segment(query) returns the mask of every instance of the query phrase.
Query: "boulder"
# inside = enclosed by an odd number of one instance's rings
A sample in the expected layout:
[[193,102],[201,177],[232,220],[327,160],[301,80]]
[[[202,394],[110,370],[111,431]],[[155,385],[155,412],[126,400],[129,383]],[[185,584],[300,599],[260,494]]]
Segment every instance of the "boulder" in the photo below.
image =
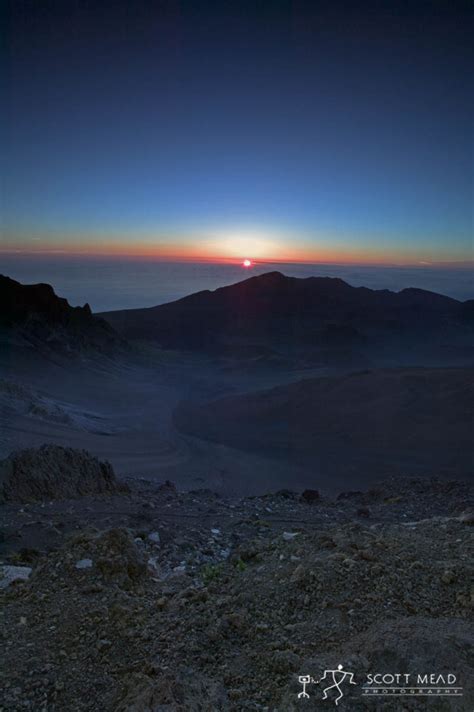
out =
[[32,571],[31,567],[8,565],[4,565],[0,567],[0,589],[5,588],[15,581],[27,581]]
[[303,501],[304,501],[309,504],[311,504],[319,500],[320,499],[320,495],[318,490],[311,489],[308,489],[304,490],[301,496]]
[[39,448],[33,448],[15,452],[0,463],[0,502],[13,502],[26,503],[36,501],[75,498],[86,495],[97,494],[110,494],[129,490],[126,486],[117,482],[112,466],[107,462],[102,462],[85,451],[51,445],[44,445]]

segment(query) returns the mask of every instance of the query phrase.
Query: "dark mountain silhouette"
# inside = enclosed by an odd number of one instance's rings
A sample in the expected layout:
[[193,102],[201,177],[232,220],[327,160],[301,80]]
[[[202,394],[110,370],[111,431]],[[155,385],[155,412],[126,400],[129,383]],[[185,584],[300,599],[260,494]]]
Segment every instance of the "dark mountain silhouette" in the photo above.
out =
[[473,309],[469,304],[432,292],[411,288],[396,292],[353,287],[339,278],[313,277],[304,279],[287,277],[278,272],[272,272],[212,291],[202,291],[174,302],[151,308],[108,312],[101,315],[126,338],[154,340],[164,347],[235,353],[242,347],[260,347],[263,354],[268,347],[280,354],[313,356],[323,361],[338,359],[366,362],[396,352],[423,350],[425,363],[429,352],[438,359],[470,359],[473,354]]
[[51,286],[47,284],[24,285],[8,277],[0,275],[0,333],[2,340],[35,347],[39,351],[68,352],[94,350],[107,353],[125,342],[105,320],[93,315],[88,304],[82,307],[71,307],[66,299],[58,297]]

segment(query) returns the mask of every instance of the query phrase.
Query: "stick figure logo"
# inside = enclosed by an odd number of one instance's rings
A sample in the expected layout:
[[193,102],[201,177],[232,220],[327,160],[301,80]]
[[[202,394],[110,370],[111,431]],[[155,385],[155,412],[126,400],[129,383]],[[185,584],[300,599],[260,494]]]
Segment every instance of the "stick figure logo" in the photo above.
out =
[[343,670],[343,666],[339,664],[336,670],[325,670],[323,675],[319,681],[320,682],[326,679],[328,675],[331,675],[333,684],[323,689],[323,700],[328,699],[328,691],[334,688],[336,688],[339,693],[335,700],[336,707],[344,694],[340,686],[346,679],[349,683],[354,685],[357,684],[353,679],[354,674]]
[[298,695],[298,699],[305,698],[309,698],[310,696],[306,691],[306,686],[311,683],[313,683],[316,681],[309,675],[304,675],[298,677],[299,683],[303,685],[303,689]]

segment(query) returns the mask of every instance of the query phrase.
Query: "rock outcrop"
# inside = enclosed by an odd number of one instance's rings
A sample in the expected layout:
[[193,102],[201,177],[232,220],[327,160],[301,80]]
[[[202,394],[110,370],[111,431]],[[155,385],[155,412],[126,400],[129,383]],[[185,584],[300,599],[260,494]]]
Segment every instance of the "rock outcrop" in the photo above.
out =
[[85,451],[51,445],[45,445],[37,449],[27,449],[13,453],[0,463],[0,502],[17,502],[24,503],[42,500],[73,498],[91,494],[112,494],[123,490],[124,486],[118,483],[111,465],[107,462],[102,462]]
[[106,321],[93,315],[88,304],[81,307],[71,307],[66,299],[58,297],[49,284],[24,285],[8,277],[0,275],[0,335],[4,338],[31,346],[38,350],[59,353],[72,353],[90,350],[108,353],[114,349],[125,344],[123,340]]

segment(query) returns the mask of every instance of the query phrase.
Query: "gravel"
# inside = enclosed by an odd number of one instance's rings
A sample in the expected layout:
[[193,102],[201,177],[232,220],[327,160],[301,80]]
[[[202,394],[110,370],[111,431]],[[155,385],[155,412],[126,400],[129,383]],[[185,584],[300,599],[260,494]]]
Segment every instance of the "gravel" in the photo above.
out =
[[[44,507],[29,504],[26,512],[4,504],[8,516],[3,548],[5,565],[21,564],[29,556],[32,573],[28,580],[11,583],[2,593],[2,647],[7,657],[1,669],[3,711],[66,712],[157,712],[163,710],[262,710],[284,712],[300,709],[298,676],[308,674],[315,678],[340,663],[355,673],[356,685],[345,691],[346,710],[426,710],[426,699],[368,701],[361,699],[363,677],[370,671],[457,673],[465,695],[455,701],[455,710],[472,710],[474,703],[474,663],[472,529],[467,513],[472,505],[469,485],[399,478],[367,492],[308,502],[299,497],[276,494],[230,501],[207,491],[182,493],[145,482],[123,495],[84,501],[80,509],[76,499]],[[38,525],[54,521],[60,534],[43,540],[43,549],[32,554],[9,530],[28,516]],[[311,686],[312,710],[328,709],[316,684]],[[441,697],[429,701],[431,711],[451,710],[454,703]],[[369,518],[356,513],[362,506],[370,510]]]

